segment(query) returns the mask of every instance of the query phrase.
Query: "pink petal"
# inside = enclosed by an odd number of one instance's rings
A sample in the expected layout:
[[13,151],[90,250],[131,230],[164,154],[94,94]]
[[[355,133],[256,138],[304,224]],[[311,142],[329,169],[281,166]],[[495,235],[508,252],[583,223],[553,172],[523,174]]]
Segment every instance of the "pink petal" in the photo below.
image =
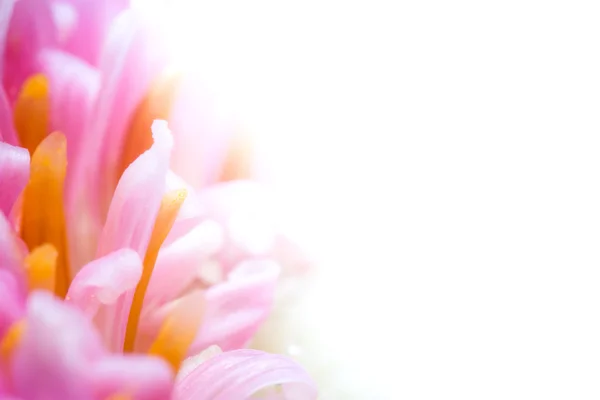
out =
[[173,140],[165,121],[155,121],[152,127],[154,141],[154,145],[137,159],[126,169],[117,186],[110,206],[106,222],[99,243],[97,255],[101,256],[118,249],[128,247],[134,249],[142,258],[145,253],[162,197],[165,191],[165,182]]
[[19,284],[15,276],[7,271],[0,268],[0,292],[2,297],[2,301],[0,301],[0,338],[3,337],[7,329],[23,315],[25,311],[25,307],[23,294]]
[[203,363],[209,359],[215,356],[223,353],[219,347],[215,345],[208,348],[199,353],[184,360],[177,374],[176,378],[178,382],[182,381],[186,377]]
[[170,366],[161,359],[147,356],[113,356],[98,362],[90,372],[94,378],[94,385],[97,398],[105,399],[115,394],[125,394],[136,400],[162,400],[169,399],[173,388],[173,374]]
[[194,188],[173,172],[169,170],[166,181],[166,192],[182,189],[187,190],[187,196],[177,216],[176,220],[163,245],[166,246],[183,236],[196,227],[203,218],[203,210],[198,196]]
[[285,213],[281,210],[280,203],[274,194],[258,183],[247,181],[237,181],[217,185],[210,189],[203,192],[200,201],[207,215],[221,224],[226,228],[227,239],[219,260],[228,272],[240,262],[253,258],[270,258],[275,260],[283,267],[283,275],[296,275],[304,273],[308,270],[311,262],[306,251],[293,237],[293,233],[284,223]]
[[204,362],[179,382],[176,386],[173,400],[242,400],[248,398],[257,392],[275,385],[283,385],[278,389],[274,389],[272,393],[279,392],[280,394],[269,398],[308,400],[317,399],[317,391],[314,383],[305,371],[290,359],[284,356],[269,354],[254,350],[237,350],[217,355]]
[[26,250],[17,237],[11,225],[3,213],[0,213],[0,269],[5,269],[15,276],[18,281],[24,286],[24,279],[23,266]]
[[200,201],[207,210],[208,215],[226,227],[227,235],[227,242],[219,260],[224,264],[226,271],[230,271],[238,263],[251,257],[269,256],[273,248],[277,234],[276,213],[276,204],[258,184],[248,181],[239,181],[230,183],[220,184],[204,192]]
[[[12,113],[3,85],[0,85],[0,141],[8,142],[8,143],[16,145],[17,141],[12,122]],[[9,25],[13,12],[15,0],[4,0],[0,2],[0,56],[0,77],[4,77],[4,57],[6,41]]]
[[74,156],[80,152],[80,141],[85,133],[86,123],[90,115],[99,87],[99,74],[97,70],[77,57],[58,50],[46,50],[41,53],[39,58],[42,66],[43,73],[48,77],[50,84],[52,130],[59,130],[65,134],[68,144],[68,160],[74,160]]
[[135,288],[141,276],[142,270],[142,262],[138,254],[130,249],[121,249],[93,261],[84,266],[75,277],[71,283],[66,299],[90,318],[93,319],[101,306],[112,305],[125,293]]
[[[6,38],[9,25],[12,16],[15,0],[3,0],[0,4],[0,54],[3,55],[5,50]],[[3,58],[0,61],[0,77],[4,76],[3,75],[4,65]],[[0,129],[0,141],[2,137],[2,132]]]
[[96,66],[99,61],[100,53],[107,33],[111,23],[118,13],[125,9],[130,1],[126,0],[108,0],[100,1],[78,0],[65,0],[53,2],[53,12],[56,25],[59,30],[62,48],[91,64]]
[[103,351],[99,338],[87,319],[47,292],[35,292],[30,295],[27,307],[26,329],[20,342],[13,355],[11,372],[15,395],[25,399],[44,399],[48,400],[77,399],[92,399],[91,375],[90,366],[102,357]]
[[174,149],[174,155],[171,165],[174,171],[193,186],[198,188],[202,188],[217,181],[225,160],[234,131],[232,112],[226,109],[215,96],[216,92],[208,87],[201,79],[197,72],[185,74],[176,100],[173,106],[169,120],[171,126],[177,137]]
[[11,101],[15,100],[22,85],[26,78],[41,70],[38,58],[39,52],[43,49],[57,44],[57,35],[50,3],[46,0],[19,0],[14,3],[14,7],[7,35],[4,56],[5,63],[4,68],[4,84],[8,97]]
[[213,286],[206,293],[206,308],[204,320],[194,343],[191,347],[189,353],[196,353],[212,345],[217,345],[225,351],[245,346],[255,333],[261,324],[267,317],[272,307],[275,288],[279,272],[279,266],[273,262],[256,260],[242,263],[230,274],[227,282]]
[[188,233],[168,246],[164,246],[160,251],[148,288],[144,305],[151,308],[158,306],[175,299],[192,280],[196,277],[203,264],[208,262],[220,247],[223,233],[221,227],[213,221],[205,221],[197,226]]
[[[0,142],[5,142],[9,144],[18,145],[18,140],[15,131],[13,123],[13,114],[4,89],[0,84]],[[0,59],[0,66],[2,63]]]
[[[72,231],[75,236],[84,238],[83,243],[97,243],[118,178],[117,171],[126,132],[132,113],[142,100],[156,76],[164,69],[167,61],[166,49],[159,37],[155,37],[151,25],[132,10],[126,10],[115,19],[107,36],[100,64],[100,87],[94,109],[92,111],[78,155],[71,164],[77,175],[73,176],[72,190],[67,194],[72,216],[84,223],[74,224]],[[74,256],[76,269],[93,258],[93,250],[86,248],[78,251]]]
[[[134,250],[143,258],[145,254],[165,188],[165,182],[172,143],[172,138],[165,121],[155,121],[152,127],[154,140],[154,145],[131,164],[124,173],[116,189],[108,214],[107,220],[100,238],[97,254],[98,258],[112,251],[124,248],[130,248]],[[111,350],[117,351],[122,348],[125,332],[127,319],[134,291],[130,290],[114,304],[112,311],[107,311],[106,319],[115,321],[115,328],[110,330],[111,334],[107,344]]]
[[18,197],[25,187],[29,179],[30,169],[30,158],[28,150],[23,148],[13,146],[6,143],[0,142],[0,211],[9,216],[14,205]]

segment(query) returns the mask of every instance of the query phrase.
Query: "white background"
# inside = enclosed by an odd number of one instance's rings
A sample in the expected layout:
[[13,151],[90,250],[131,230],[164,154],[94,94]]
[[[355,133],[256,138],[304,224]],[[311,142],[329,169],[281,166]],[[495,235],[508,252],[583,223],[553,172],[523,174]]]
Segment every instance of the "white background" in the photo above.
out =
[[317,375],[325,399],[596,399],[600,397],[600,146],[600,14],[597,2],[565,1],[277,1],[199,3],[190,17],[198,31],[181,42],[203,66],[215,87],[238,107],[259,142],[261,154],[270,164],[279,189],[293,200],[290,204],[309,243],[322,260],[316,285],[298,307],[302,312],[279,322],[298,347],[299,359]]

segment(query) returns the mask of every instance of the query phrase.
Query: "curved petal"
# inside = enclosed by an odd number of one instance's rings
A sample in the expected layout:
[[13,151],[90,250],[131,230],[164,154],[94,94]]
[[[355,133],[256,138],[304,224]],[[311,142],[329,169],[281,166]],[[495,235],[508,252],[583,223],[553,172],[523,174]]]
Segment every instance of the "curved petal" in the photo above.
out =
[[[97,253],[98,258],[120,248],[130,248],[135,250],[142,259],[145,255],[165,189],[165,182],[172,143],[172,138],[165,121],[156,121],[153,126],[155,144],[127,168],[119,182],[109,209],[107,220],[100,238]],[[111,350],[116,351],[122,348],[127,323],[127,319],[133,298],[133,289],[119,299],[104,318],[114,321],[115,325],[108,330],[107,344]]]
[[79,313],[48,293],[44,292],[34,292],[29,297],[24,333],[18,346],[12,355],[11,372],[15,395],[25,399],[42,398],[51,400],[92,398],[90,366],[101,358],[104,353],[99,338],[90,323]]
[[0,142],[0,211],[9,216],[14,205],[18,197],[25,187],[29,179],[30,169],[30,157],[27,149],[10,145],[6,143]]
[[169,245],[161,249],[151,278],[144,303],[144,307],[155,307],[175,299],[198,274],[204,264],[210,262],[210,257],[214,255],[220,247],[223,239],[222,228],[213,221],[208,220],[199,224],[187,234]]
[[242,263],[230,274],[227,282],[213,286],[206,291],[206,309],[203,324],[188,354],[194,354],[212,345],[217,345],[225,351],[245,346],[255,333],[261,324],[267,317],[272,307],[275,289],[279,272],[279,266],[273,262],[256,260]]
[[130,249],[121,249],[93,261],[84,266],[71,282],[66,299],[79,309],[91,319],[93,319],[101,306],[114,304],[125,292],[135,289],[140,278],[142,270],[142,262],[138,254]]
[[93,377],[96,398],[105,399],[111,396],[122,394],[136,400],[160,400],[169,399],[173,388],[173,373],[168,364],[159,358],[144,356],[120,356],[116,355],[102,360],[96,364],[90,372]]
[[258,392],[277,385],[276,388],[271,389],[270,399],[296,399],[309,400],[317,398],[317,391],[314,383],[305,371],[293,361],[285,356],[269,354],[254,350],[238,350],[220,354],[213,357],[204,362],[177,383],[173,400],[215,400],[246,399]]
[[127,168],[119,182],[114,194],[98,247],[97,255],[101,256],[118,249],[128,247],[137,251],[140,257],[144,256],[165,188],[165,183],[173,140],[165,121],[156,121],[152,126],[154,145]]
[[[165,57],[166,49],[159,37],[155,37],[150,25],[139,15],[132,10],[126,10],[116,17],[107,36],[100,63],[100,88],[86,128],[86,136],[72,165],[76,172],[73,178],[72,188],[78,188],[68,193],[68,204],[72,205],[71,211],[72,217],[85,223],[74,224],[74,235],[85,238],[84,242],[97,244],[99,235],[105,220],[110,202],[120,177],[117,172],[127,127],[132,114],[145,95],[153,80],[165,67],[168,57]],[[93,259],[93,249],[81,249],[76,257],[76,268]]]
[[178,214],[175,222],[162,246],[167,246],[176,240],[180,238],[196,227],[203,218],[203,212],[199,197],[194,188],[173,172],[169,170],[166,181],[166,192],[185,189],[188,194]]

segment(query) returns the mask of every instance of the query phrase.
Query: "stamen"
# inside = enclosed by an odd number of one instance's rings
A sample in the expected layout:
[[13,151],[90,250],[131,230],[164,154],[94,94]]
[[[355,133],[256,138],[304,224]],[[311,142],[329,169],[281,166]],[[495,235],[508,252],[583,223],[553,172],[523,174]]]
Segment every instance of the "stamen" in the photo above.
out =
[[180,300],[167,318],[162,326],[156,339],[149,350],[149,354],[159,356],[166,360],[172,367],[175,372],[177,372],[186,356],[188,350],[194,340],[203,318],[204,304],[204,292],[196,290]]
[[63,190],[67,163],[66,156],[66,139],[62,133],[54,132],[44,139],[33,154],[31,161],[31,173],[30,180],[24,192],[21,225],[21,235],[28,248],[32,249],[45,244],[51,244],[58,252],[56,264],[55,284],[54,288],[57,295],[63,298],[66,295],[70,280],[64,207]]
[[58,254],[57,250],[50,244],[46,244],[36,248],[26,257],[25,262],[30,290],[34,290],[39,289],[54,292],[56,280],[56,265]]
[[15,104],[13,116],[15,126],[19,139],[21,145],[29,150],[30,154],[33,154],[35,150],[42,141],[49,133],[50,104],[49,95],[49,83],[47,78],[41,74],[37,74],[27,79],[22,87],[17,100]]
[[187,191],[184,189],[170,192],[164,195],[154,226],[144,260],[143,265],[143,272],[134,294],[127,326],[124,344],[124,352],[132,352],[134,348],[135,340],[144,298],[160,248],[172,227],[178,214],[180,208],[187,196]]

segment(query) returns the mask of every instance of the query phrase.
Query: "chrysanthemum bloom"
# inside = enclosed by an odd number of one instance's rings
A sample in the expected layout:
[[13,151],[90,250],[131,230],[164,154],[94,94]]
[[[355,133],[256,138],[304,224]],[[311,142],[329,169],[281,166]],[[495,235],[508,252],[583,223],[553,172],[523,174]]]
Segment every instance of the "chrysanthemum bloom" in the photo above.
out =
[[[103,399],[112,395],[128,398],[165,398],[171,390],[172,376],[177,375],[173,398],[242,399],[267,386],[292,382],[297,398],[312,398],[316,395],[308,376],[286,358],[248,350],[221,353],[200,364],[197,355],[182,365],[183,360],[215,345],[226,351],[244,347],[268,313],[280,268],[277,255],[285,241],[276,229],[239,206],[249,200],[257,201],[256,189],[249,181],[206,188],[217,181],[247,177],[247,163],[226,129],[198,104],[197,85],[182,85],[183,77],[168,72],[168,53],[148,21],[119,2],[24,0],[0,4],[0,36],[4,57],[0,67],[4,84],[0,94],[0,273],[0,337],[2,341],[0,392],[24,399]],[[154,122],[152,138],[150,126],[156,118],[168,118],[175,134],[173,139],[166,122]]]

